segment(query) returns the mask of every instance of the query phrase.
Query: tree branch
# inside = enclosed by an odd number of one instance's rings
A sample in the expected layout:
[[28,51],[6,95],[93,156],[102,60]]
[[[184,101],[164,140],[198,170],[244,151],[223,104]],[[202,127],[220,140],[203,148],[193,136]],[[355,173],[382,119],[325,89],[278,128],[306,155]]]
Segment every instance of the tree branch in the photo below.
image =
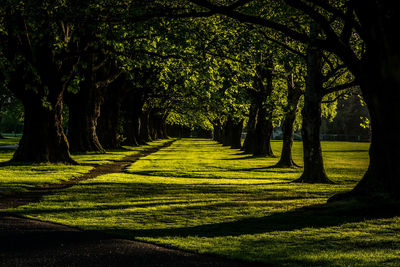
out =
[[304,59],[306,59],[306,55],[297,50],[296,50],[292,48],[288,45],[281,42],[273,38],[269,37],[266,33],[261,30],[257,31],[267,40],[272,42],[282,47],[292,53],[299,56]]
[[358,85],[359,84],[354,81],[352,81],[352,82],[335,86],[333,87],[328,88],[323,91],[323,95],[326,95],[334,92],[343,90],[348,89],[353,87],[358,86]]
[[[343,93],[342,93],[335,97],[334,99],[330,100],[323,101],[320,103],[327,104],[336,102],[339,98],[340,98],[348,94],[349,93],[345,92]],[[355,93],[353,92],[348,95],[352,95]]]
[[95,83],[96,88],[104,88],[106,87],[117,79],[123,72],[123,70],[120,70],[113,75],[107,79],[102,81],[99,81]]

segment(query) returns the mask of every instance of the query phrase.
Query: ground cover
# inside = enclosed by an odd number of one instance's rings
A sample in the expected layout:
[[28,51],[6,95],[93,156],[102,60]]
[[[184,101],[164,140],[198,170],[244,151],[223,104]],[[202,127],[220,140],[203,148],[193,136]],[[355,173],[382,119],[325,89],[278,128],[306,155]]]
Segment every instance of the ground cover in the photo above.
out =
[[[109,151],[105,154],[101,153],[90,153],[73,155],[73,159],[77,161],[80,165],[50,164],[14,164],[7,162],[11,159],[15,149],[0,149],[0,196],[29,189],[51,183],[56,183],[74,178],[87,173],[97,165],[103,164],[122,159],[125,156],[140,152],[146,149],[165,143],[167,140],[150,141],[148,145],[137,147],[125,147],[121,150]],[[2,140],[7,140],[8,144],[16,143],[18,139],[7,138]]]
[[20,139],[21,138],[16,136],[4,135],[3,133],[4,138],[1,138],[0,141],[0,146],[14,145],[18,144],[18,143]]
[[[29,205],[9,211],[28,217],[51,221],[92,230],[99,230],[168,246],[252,261],[258,261],[285,266],[303,265],[336,266],[348,265],[395,266],[400,265],[400,219],[389,212],[379,209],[370,213],[357,203],[323,205],[329,197],[339,192],[350,190],[361,177],[368,166],[368,143],[322,142],[328,176],[336,183],[332,185],[313,185],[289,183],[301,174],[301,169],[276,169],[268,168],[277,162],[279,158],[254,158],[205,139],[181,139],[171,146],[141,159],[130,166],[125,173],[116,173],[101,176],[55,194],[45,196],[42,202]],[[301,165],[301,142],[294,142],[294,160]],[[272,143],[275,154],[279,155],[281,143],[277,141]]]

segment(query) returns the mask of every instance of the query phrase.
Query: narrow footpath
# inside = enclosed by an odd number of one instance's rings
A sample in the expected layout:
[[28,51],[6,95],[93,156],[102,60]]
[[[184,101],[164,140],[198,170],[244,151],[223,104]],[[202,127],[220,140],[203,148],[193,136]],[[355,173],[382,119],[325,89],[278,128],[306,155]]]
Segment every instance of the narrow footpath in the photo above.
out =
[[20,217],[10,214],[1,210],[20,206],[39,201],[44,195],[54,193],[58,190],[73,186],[81,181],[94,178],[100,175],[122,172],[130,165],[141,158],[156,152],[171,145],[176,140],[172,140],[159,146],[129,156],[109,164],[99,165],[86,174],[63,182],[36,188],[23,192],[0,198],[0,266],[266,266],[251,263],[231,260],[223,258],[193,253],[180,250],[167,248],[143,242],[129,240],[96,231],[86,231],[68,226]]

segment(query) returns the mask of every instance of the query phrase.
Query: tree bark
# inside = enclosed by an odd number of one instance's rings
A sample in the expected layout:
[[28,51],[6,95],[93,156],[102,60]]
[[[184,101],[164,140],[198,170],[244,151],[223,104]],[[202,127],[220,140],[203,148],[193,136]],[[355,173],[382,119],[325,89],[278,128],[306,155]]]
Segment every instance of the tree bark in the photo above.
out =
[[243,127],[243,119],[238,122],[233,122],[232,126],[231,127],[231,141],[230,145],[232,149],[239,149],[242,147],[241,140],[242,133]]
[[222,134],[223,136],[222,130],[222,126],[220,121],[218,120],[217,120],[213,122],[213,127],[214,131],[213,140],[218,142],[221,143],[222,141]]
[[297,115],[298,105],[302,92],[294,83],[294,78],[292,73],[287,75],[288,94],[287,95],[287,110],[284,116],[282,127],[282,132],[283,136],[281,156],[279,162],[274,166],[281,168],[288,168],[298,166],[293,160],[292,155],[292,149],[294,133],[294,124]]
[[[303,146],[304,168],[303,173],[300,178],[293,182],[310,183],[332,183],[328,178],[324,169],[322,153],[320,141],[321,111],[321,103],[323,95],[322,72],[322,53],[318,48],[310,46],[307,52],[307,68],[306,87],[304,100],[302,131]],[[316,36],[318,29],[315,23],[312,23],[311,28],[311,35]]]
[[149,121],[150,111],[146,110],[147,111],[143,111],[140,117],[140,124],[141,122],[140,132],[139,134],[141,142],[144,144],[148,142],[152,141],[152,139],[150,135],[150,126]]
[[131,89],[131,91],[125,96],[125,100],[123,104],[124,130],[124,134],[125,138],[124,144],[130,146],[138,146],[143,143],[140,139],[140,133],[141,123],[140,118],[142,114],[142,110],[144,103],[142,99],[142,96],[139,89]]
[[152,119],[153,117],[153,125],[154,129],[153,129],[155,137],[157,137],[154,139],[164,139],[165,137],[165,135],[163,129],[163,115],[161,111],[159,110],[155,110],[154,109]]
[[104,153],[105,151],[99,141],[96,130],[97,126],[97,121],[100,115],[100,108],[102,103],[104,91],[102,88],[97,88],[95,84],[96,80],[95,72],[93,70],[93,55],[88,57],[87,64],[87,68],[85,71],[85,79],[81,84],[79,91],[75,94],[70,92],[66,92],[64,99],[69,108],[68,137],[71,152],[79,153],[93,151]]
[[160,133],[159,131],[161,122],[160,121],[160,117],[156,110],[152,109],[149,114],[149,124],[150,136],[152,140],[156,140],[160,138]]
[[[376,77],[379,74],[378,69],[374,77],[378,80],[373,80],[367,77],[363,84],[363,88],[364,97],[368,105],[371,118],[371,125],[372,131],[371,144],[369,152],[370,160],[370,164],[367,171],[361,180],[352,192],[354,195],[363,197],[383,199],[400,199],[400,165],[399,167],[400,151],[399,124],[395,123],[400,113],[400,109],[398,104],[400,100],[400,84],[397,77],[397,85],[393,83],[396,80],[388,80],[384,77],[380,78]],[[385,92],[375,89],[379,87],[385,88]]]
[[126,138],[123,143],[128,146],[139,146],[139,139],[140,121],[138,113],[133,113],[132,115],[131,113],[129,118],[125,117],[124,132],[124,137]]
[[164,112],[163,116],[162,114],[161,123],[161,134],[163,139],[167,139],[169,138],[167,129],[167,125],[166,121],[168,117],[168,112]]
[[[2,108],[1,103],[0,104],[0,139],[4,139],[4,136],[2,134],[1,124],[2,118],[2,110],[1,112]],[[4,78],[2,76],[0,73],[0,80]],[[0,100],[1,102],[1,98]]]
[[257,114],[256,118],[254,131],[252,135],[254,139],[253,148],[253,156],[263,156],[274,157],[270,142],[273,130],[273,124],[272,120],[274,104],[271,98],[273,90],[273,76],[272,72],[273,66],[272,58],[268,57],[262,62],[261,62],[257,68],[256,78],[254,83],[257,92],[253,92],[253,102],[257,110]]
[[260,109],[259,116],[254,134],[254,139],[255,143],[253,155],[256,156],[263,156],[274,157],[270,142],[273,130],[273,124],[272,119],[265,117],[267,116],[263,109]]
[[224,127],[224,131],[223,146],[231,146],[232,144],[232,134],[233,120],[231,116],[228,116],[228,118],[226,122]]
[[105,152],[102,146],[99,141],[96,131],[97,127],[97,120],[100,115],[101,100],[91,100],[84,102],[83,97],[80,99],[76,98],[76,100],[69,103],[69,114],[68,133],[68,137],[70,144],[70,151],[72,152],[79,153],[92,151],[101,152]]
[[[4,139],[4,136],[2,135],[1,124],[0,126],[0,139]],[[1,123],[2,119],[2,115],[0,110],[0,125]],[[1,110],[1,105],[0,108]]]
[[397,201],[400,200],[400,140],[399,136],[400,128],[399,118],[400,110],[400,80],[399,76],[400,70],[400,52],[398,49],[398,42],[389,35],[376,42],[383,46],[369,47],[363,58],[360,71],[357,76],[363,96],[367,104],[370,116],[371,130],[371,143],[369,152],[370,162],[368,169],[356,187],[349,193],[335,195],[329,201],[354,198],[376,202],[381,202],[386,203],[393,200]]
[[[79,60],[79,56],[65,55],[54,50],[54,37],[51,30],[43,31],[31,38],[27,31],[33,27],[50,27],[51,23],[49,15],[45,12],[38,11],[31,16],[25,17],[16,9],[9,7],[3,20],[4,29],[7,34],[3,47],[2,54],[13,68],[8,74],[9,81],[7,87],[23,102],[25,114],[23,134],[19,146],[11,160],[15,162],[39,162],[65,163],[76,164],[69,154],[69,145],[63,130],[62,121],[63,93],[67,87],[73,75],[73,71]],[[86,50],[81,45],[85,46],[86,42],[82,39],[78,47],[76,42],[69,42],[67,50],[72,53],[77,50]]]
[[23,134],[18,147],[12,158],[11,162],[44,162],[61,163],[76,164],[69,152],[69,145],[62,126],[62,90],[59,90],[60,93],[47,104],[49,105],[43,105],[42,98],[33,92],[31,93],[26,92],[22,95],[19,95],[24,107],[24,125]]
[[245,154],[253,154],[255,150],[255,130],[257,118],[258,109],[254,103],[252,103],[250,107],[249,118],[247,125],[247,132],[246,137],[243,144],[242,150],[243,150]]
[[126,83],[126,79],[125,75],[121,75],[116,81],[109,85],[106,91],[104,102],[101,107],[101,113],[98,121],[97,134],[101,144],[106,149],[120,149],[122,148],[121,144],[122,140],[121,131],[121,109],[122,101],[124,94]]

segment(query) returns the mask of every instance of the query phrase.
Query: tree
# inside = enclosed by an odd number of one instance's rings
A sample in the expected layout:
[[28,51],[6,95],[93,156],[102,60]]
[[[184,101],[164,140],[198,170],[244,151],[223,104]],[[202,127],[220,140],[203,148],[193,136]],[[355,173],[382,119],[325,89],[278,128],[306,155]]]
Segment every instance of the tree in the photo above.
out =
[[272,99],[273,87],[273,63],[272,58],[270,55],[263,59],[257,67],[254,84],[254,88],[255,92],[252,93],[252,102],[254,111],[253,112],[254,118],[249,119],[250,122],[254,121],[254,128],[248,128],[250,132],[249,138],[248,142],[253,146],[246,144],[250,151],[244,150],[246,152],[250,152],[255,156],[267,156],[274,157],[270,142],[273,130],[273,117],[274,104]]
[[301,84],[295,79],[295,75],[287,63],[285,67],[286,73],[287,95],[287,105],[282,124],[282,138],[283,140],[280,160],[278,162],[274,167],[285,168],[299,166],[293,161],[292,154],[292,148],[294,136],[294,126],[296,119],[300,98],[304,93],[301,88]]
[[91,54],[82,57],[81,62],[85,66],[81,72],[84,76],[83,81],[79,82],[79,87],[74,91],[68,90],[65,94],[64,99],[69,108],[68,137],[71,152],[86,152],[90,151],[105,152],[98,138],[96,130],[97,126],[97,121],[100,115],[100,111],[101,105],[104,99],[104,94],[106,87],[116,79],[122,73],[117,68],[116,63],[108,58],[100,57],[100,60],[95,61],[100,55]]
[[[395,15],[399,10],[396,4],[390,1],[354,0],[333,2],[308,0],[299,1],[291,0],[286,0],[285,3],[306,15],[319,24],[324,35],[313,42],[315,46],[333,53],[343,60],[359,84],[370,113],[372,134],[370,152],[370,164],[367,171],[357,186],[349,193],[332,198],[341,199],[349,197],[368,198],[375,198],[382,200],[398,198],[400,190],[400,168],[397,162],[400,157],[400,140],[398,136],[398,119],[396,115],[400,113],[399,106],[394,104],[400,100],[400,82],[397,78],[400,66],[398,43],[396,37],[396,27],[399,23],[399,18]],[[242,21],[264,26],[281,32],[292,38],[307,43],[311,41],[309,36],[287,25],[258,16],[235,10],[240,5],[236,5],[232,8],[213,5],[209,2],[199,0],[194,2]],[[249,1],[238,2],[244,4]]]
[[2,7],[0,11],[4,17],[2,24],[5,32],[2,32],[0,45],[6,60],[7,86],[23,104],[25,112],[24,123],[24,132],[18,148],[13,157],[12,161],[56,162],[74,163],[69,153],[69,146],[62,127],[62,100],[63,94],[73,76],[73,70],[80,58],[75,54],[77,50],[84,49],[81,42],[70,37],[72,33],[70,20],[65,17],[68,6],[56,2],[39,4],[34,1],[28,1],[23,4],[16,4],[8,0]]
[[101,114],[98,120],[97,133],[100,142],[105,149],[119,149],[122,147],[121,120],[121,107],[124,96],[129,79],[127,73],[123,73],[112,83],[108,86],[104,97],[104,101],[101,107]]

